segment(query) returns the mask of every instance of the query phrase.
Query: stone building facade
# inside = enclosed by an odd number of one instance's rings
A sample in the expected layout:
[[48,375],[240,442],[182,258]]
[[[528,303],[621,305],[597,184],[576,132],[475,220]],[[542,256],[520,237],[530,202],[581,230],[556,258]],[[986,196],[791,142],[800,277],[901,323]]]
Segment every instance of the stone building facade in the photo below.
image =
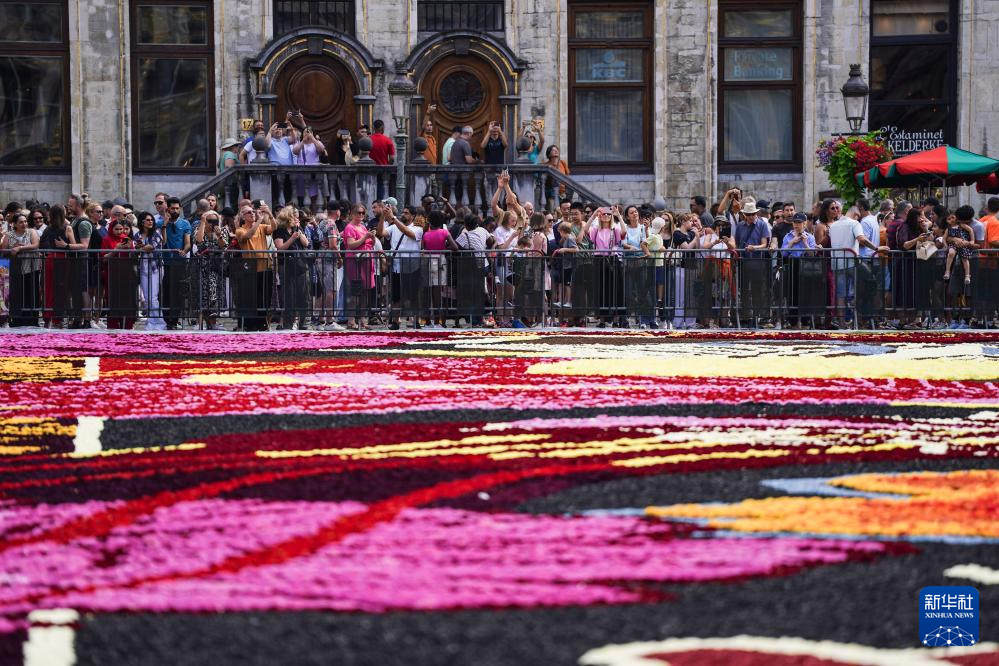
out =
[[1,1],[0,34],[0,200],[63,200],[70,191],[85,191],[100,199],[121,195],[144,206],[158,190],[184,194],[212,176],[222,138],[246,136],[240,119],[282,117],[285,110],[302,108],[309,120],[329,133],[382,118],[393,133],[387,88],[400,62],[419,85],[413,119],[431,102],[439,106],[438,124],[501,121],[512,135],[526,119],[543,119],[546,142],[558,146],[577,180],[614,201],[649,201],[658,193],[680,209],[694,193],[714,198],[736,184],[762,198],[808,202],[830,187],[813,156],[818,140],[848,129],[840,91],[852,63],[860,63],[872,89],[869,125],[891,127],[901,150],[947,142],[975,152],[999,154],[999,71],[994,62],[999,43],[999,0],[519,0],[43,0],[21,3]]

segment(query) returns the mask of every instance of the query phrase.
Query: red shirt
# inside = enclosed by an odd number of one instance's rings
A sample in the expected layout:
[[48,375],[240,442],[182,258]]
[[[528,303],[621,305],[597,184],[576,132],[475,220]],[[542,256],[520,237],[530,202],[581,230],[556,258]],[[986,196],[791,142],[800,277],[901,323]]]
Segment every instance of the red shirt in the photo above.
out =
[[372,141],[372,148],[369,154],[370,158],[377,164],[382,165],[389,165],[389,157],[395,155],[395,147],[393,141],[382,133],[374,133],[369,137]]

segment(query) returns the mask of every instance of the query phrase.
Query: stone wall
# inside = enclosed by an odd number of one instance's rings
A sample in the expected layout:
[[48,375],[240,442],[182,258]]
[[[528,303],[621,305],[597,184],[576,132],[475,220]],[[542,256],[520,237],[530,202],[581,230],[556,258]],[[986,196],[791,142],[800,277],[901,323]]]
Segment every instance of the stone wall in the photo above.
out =
[[[717,172],[717,86],[718,0],[655,0],[655,38],[653,86],[654,173],[580,177],[592,190],[614,201],[647,201],[662,193],[672,208],[685,209],[689,196],[700,193],[716,201],[727,188],[736,184],[759,198],[793,200],[801,207],[830,186],[813,156],[817,140],[848,129],[839,89],[848,76],[849,64],[859,61],[868,77],[870,0],[803,0],[803,165],[799,172],[775,174]],[[131,113],[128,3],[123,0],[69,0],[72,176],[5,177],[0,185],[0,198],[64,200],[69,191],[86,191],[102,199],[124,194],[141,206],[147,206],[156,190],[184,193],[208,178],[132,176]],[[529,64],[520,79],[519,119],[544,117],[546,144],[556,143],[568,155],[568,73],[566,41],[569,0],[506,0],[506,40],[515,55]],[[993,63],[999,44],[999,0],[960,0],[958,145],[977,152],[999,154],[999,69]],[[248,64],[272,39],[272,0],[216,0],[214,7],[216,50],[216,140],[240,134],[239,118],[258,116],[256,80],[251,79]],[[403,60],[417,44],[416,0],[375,0],[356,4],[356,36],[388,69],[377,76],[375,117],[385,119],[389,134],[394,130],[386,87],[396,60]],[[954,191],[959,200],[979,203],[982,199],[966,187]]]

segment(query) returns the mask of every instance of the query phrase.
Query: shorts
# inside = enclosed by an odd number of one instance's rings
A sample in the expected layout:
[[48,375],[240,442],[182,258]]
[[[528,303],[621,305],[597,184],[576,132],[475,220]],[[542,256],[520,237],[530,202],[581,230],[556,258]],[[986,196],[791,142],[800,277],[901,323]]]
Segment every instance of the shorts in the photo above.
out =
[[665,285],[666,281],[666,271],[665,267],[655,267],[655,284],[658,286]]
[[439,255],[430,255],[428,258],[428,284],[433,287],[447,286],[448,282],[447,260],[445,256]]
[[554,284],[571,285],[571,281],[573,268],[569,267],[563,267],[560,269],[552,269],[552,281]]

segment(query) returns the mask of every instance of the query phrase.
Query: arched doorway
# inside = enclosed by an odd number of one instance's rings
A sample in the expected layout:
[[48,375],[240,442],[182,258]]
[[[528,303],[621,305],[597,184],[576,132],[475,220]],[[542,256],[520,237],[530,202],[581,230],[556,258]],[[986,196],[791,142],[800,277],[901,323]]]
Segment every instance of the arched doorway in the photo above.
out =
[[346,128],[356,135],[358,116],[354,99],[357,94],[356,82],[340,60],[324,55],[301,55],[284,66],[272,86],[276,97],[274,118],[282,121],[288,111],[301,111],[307,122],[328,147],[335,141],[337,129]]
[[305,27],[280,36],[265,47],[249,66],[252,76],[251,89],[255,89],[259,116],[268,125],[276,120],[283,120],[288,109],[301,110],[327,145],[335,139],[335,132],[343,126],[354,131],[361,122],[371,125],[375,100],[374,83],[376,75],[384,66],[383,62],[372,57],[368,50],[353,37],[324,28]]
[[476,133],[472,140],[481,142],[482,133],[494,119],[502,124],[511,143],[506,155],[512,162],[519,115],[520,96],[519,79],[527,64],[516,56],[504,42],[484,33],[457,30],[435,34],[414,47],[404,64],[418,85],[419,93],[414,100],[410,121],[415,124],[421,121],[425,109],[432,103],[438,106],[436,130],[441,148],[455,125],[471,125]]
[[[474,133],[471,143],[474,151],[481,153],[480,143],[491,121],[504,123],[499,100],[502,90],[499,78],[489,63],[474,57],[452,55],[443,58],[433,65],[420,84],[420,93],[424,100],[424,109],[436,103],[435,130],[440,148],[447,141],[454,126],[472,126]],[[512,136],[510,128],[505,128],[508,138]]]

